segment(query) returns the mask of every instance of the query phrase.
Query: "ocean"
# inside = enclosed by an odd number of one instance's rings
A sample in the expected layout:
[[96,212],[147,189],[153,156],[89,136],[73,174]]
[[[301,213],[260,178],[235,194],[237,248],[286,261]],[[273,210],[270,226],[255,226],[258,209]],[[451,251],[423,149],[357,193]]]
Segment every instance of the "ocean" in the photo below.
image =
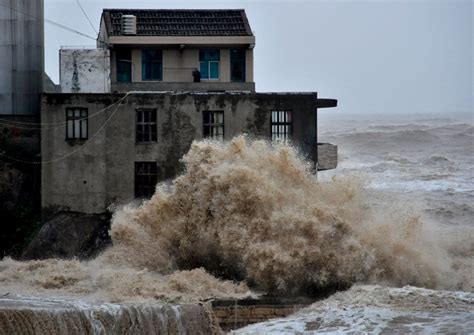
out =
[[[474,334],[474,298],[472,280],[474,273],[474,133],[472,114],[449,113],[443,114],[360,115],[350,116],[321,111],[319,125],[320,141],[337,144],[339,152],[339,165],[336,170],[319,173],[319,180],[327,180],[342,175],[351,175],[364,180],[366,189],[372,194],[369,206],[380,209],[390,203],[397,208],[397,216],[408,212],[419,217],[428,228],[425,232],[438,246],[447,251],[448,257],[441,261],[453,264],[453,277],[462,272],[467,284],[456,287],[429,289],[411,286],[409,282],[396,284],[359,282],[347,291],[340,292],[289,317],[247,327],[235,332],[241,334],[292,334],[297,333],[320,334],[364,334],[368,333],[401,334]],[[420,249],[425,248],[420,240],[415,241]],[[438,258],[439,254],[433,250],[432,258]]]
[[460,113],[407,115],[370,115],[349,117],[340,115],[332,116],[328,113],[320,113],[320,140],[339,144],[340,164],[333,174],[359,173],[370,179],[369,187],[391,193],[405,194],[411,198],[416,198],[425,203],[424,212],[443,224],[471,224],[474,216],[474,142],[473,115]]

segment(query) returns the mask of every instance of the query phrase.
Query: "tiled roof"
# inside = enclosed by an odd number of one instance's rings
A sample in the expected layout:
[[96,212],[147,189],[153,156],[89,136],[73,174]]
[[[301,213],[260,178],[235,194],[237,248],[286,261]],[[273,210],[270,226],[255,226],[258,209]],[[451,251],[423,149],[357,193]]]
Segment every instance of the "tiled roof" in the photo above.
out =
[[106,24],[107,32],[109,36],[118,36],[122,35],[121,25],[122,21],[121,19],[122,15],[134,15],[137,19],[137,35],[142,36],[253,36],[244,10],[240,9],[236,10],[166,10],[144,9],[104,9],[103,14]]

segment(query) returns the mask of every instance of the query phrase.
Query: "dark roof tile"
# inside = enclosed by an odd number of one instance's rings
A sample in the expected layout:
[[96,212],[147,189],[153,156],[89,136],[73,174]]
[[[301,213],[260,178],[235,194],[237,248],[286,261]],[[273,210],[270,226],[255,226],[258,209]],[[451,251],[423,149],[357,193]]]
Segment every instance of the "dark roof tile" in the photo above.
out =
[[103,14],[107,19],[107,31],[109,36],[118,36],[122,35],[121,22],[122,15],[134,15],[137,19],[137,35],[148,36],[253,36],[244,10],[170,10],[140,9],[104,9]]

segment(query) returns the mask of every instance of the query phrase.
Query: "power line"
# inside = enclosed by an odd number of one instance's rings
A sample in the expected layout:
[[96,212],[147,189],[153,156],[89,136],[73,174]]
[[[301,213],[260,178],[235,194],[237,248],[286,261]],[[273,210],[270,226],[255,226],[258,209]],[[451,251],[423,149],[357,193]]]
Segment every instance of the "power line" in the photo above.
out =
[[97,35],[98,33],[98,32],[95,28],[95,27],[89,17],[81,4],[79,0],[76,0],[76,2],[85,16],[92,28],[96,33]]
[[[47,161],[29,161],[17,159],[4,153],[5,152],[0,152],[0,156],[3,156],[11,160],[22,163],[38,165],[39,164],[47,164],[54,163],[67,158],[79,151],[83,149],[104,129],[120,107],[123,101],[122,100],[111,114],[105,121],[101,127],[83,144],[76,149],[58,158]],[[124,99],[132,93],[128,92],[125,96]]]
[[[65,126],[67,123],[67,121],[57,122],[46,123],[24,122],[5,119],[0,118],[0,124],[2,124],[14,127],[21,129],[28,129],[32,130],[39,129],[37,130],[54,129],[59,128]],[[127,94],[121,98],[115,103],[111,104],[99,111],[89,115],[86,117],[77,120],[85,120],[91,118],[104,112],[108,109],[117,104],[122,102],[126,98]],[[46,127],[51,126],[53,127]]]
[[[65,125],[67,122],[62,121],[62,122],[41,123],[37,122],[25,122],[6,119],[0,118],[0,124],[4,124],[21,129],[53,129],[56,127],[48,128],[44,128],[40,126],[52,126],[59,125],[57,126]],[[109,105],[103,109],[99,111],[89,115],[79,120],[84,120],[95,116],[103,112],[109,108],[123,101],[128,95],[133,94],[158,94],[167,93],[167,91],[129,91],[121,98],[117,101]],[[32,127],[25,127],[29,125]],[[80,92],[76,94],[81,94]]]
[[0,3],[0,7],[2,7],[10,9],[20,14],[42,21],[46,22],[50,24],[69,31],[87,38],[91,39],[95,41],[98,41],[102,43],[107,43],[104,41],[100,40],[97,38],[86,34],[76,30],[68,27],[62,24],[61,24],[49,19],[43,18],[30,14],[22,12],[10,6],[5,5]]
[[[48,19],[44,19],[44,21],[51,24],[61,28],[77,34],[82,36],[96,41],[98,39],[96,38],[78,31],[61,24],[58,23]],[[104,41],[103,43],[105,43]]]

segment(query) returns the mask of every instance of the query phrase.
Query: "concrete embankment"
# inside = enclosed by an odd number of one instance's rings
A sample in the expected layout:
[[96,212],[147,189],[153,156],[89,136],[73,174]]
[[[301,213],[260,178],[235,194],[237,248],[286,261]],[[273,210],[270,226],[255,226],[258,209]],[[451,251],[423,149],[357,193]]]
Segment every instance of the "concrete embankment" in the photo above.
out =
[[273,319],[286,317],[309,305],[314,302],[314,299],[304,298],[283,299],[271,298],[263,298],[261,299],[220,300],[212,300],[212,310],[221,330],[225,332],[235,330],[248,325],[267,321]]
[[119,334],[214,334],[218,333],[218,329],[213,320],[212,314],[205,306],[198,304],[185,304],[177,305],[154,303],[125,304],[103,303],[93,303],[77,300],[66,300],[25,297],[6,297],[0,298],[0,334],[48,334],[52,335]]

